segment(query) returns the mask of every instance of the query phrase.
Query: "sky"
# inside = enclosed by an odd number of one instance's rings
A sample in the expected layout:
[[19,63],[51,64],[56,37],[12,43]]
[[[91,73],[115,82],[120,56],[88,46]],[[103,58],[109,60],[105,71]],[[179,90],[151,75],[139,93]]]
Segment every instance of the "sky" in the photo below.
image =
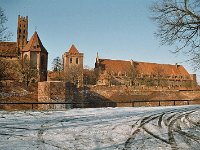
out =
[[154,36],[154,34],[157,30],[157,24],[150,19],[151,15],[149,8],[155,0],[0,0],[0,6],[4,9],[5,13],[8,18],[7,25],[8,29],[13,33],[12,41],[16,41],[17,25],[17,21],[18,15],[27,16],[29,20],[28,33],[29,40],[36,30],[44,46],[47,50],[49,54],[48,63],[48,69],[51,70],[53,59],[58,56],[62,57],[63,53],[68,51],[72,44],[74,44],[80,52],[84,53],[84,64],[94,69],[95,59],[98,51],[100,58],[123,60],[129,60],[167,64],[173,64],[178,63],[182,65],[191,73],[196,73],[198,77],[200,73],[194,71],[191,64],[183,61],[189,59],[182,54],[173,54],[169,51],[175,50],[176,46],[161,45],[159,39]]

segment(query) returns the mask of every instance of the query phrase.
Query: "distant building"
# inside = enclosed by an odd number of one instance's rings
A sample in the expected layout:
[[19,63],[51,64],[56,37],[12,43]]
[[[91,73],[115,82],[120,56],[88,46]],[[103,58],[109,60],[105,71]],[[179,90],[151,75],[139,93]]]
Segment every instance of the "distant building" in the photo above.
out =
[[69,48],[68,52],[65,52],[63,56],[63,62],[64,68],[63,66],[64,72],[64,77],[67,82],[71,82],[78,86],[79,87],[83,85],[83,55],[84,55],[83,53],[79,53],[79,52],[75,46],[73,44],[70,49]]
[[190,75],[185,68],[181,65],[175,64],[176,65],[164,64],[160,64],[145,62],[139,62],[131,60],[132,61],[118,60],[104,59],[100,59],[98,55],[97,56],[95,66],[95,70],[98,74],[98,78],[97,85],[124,85],[145,86],[159,86],[171,88],[173,87],[176,88],[176,87],[181,88],[190,88],[196,86],[196,75],[194,74]]
[[23,17],[19,15],[18,18],[17,37],[17,42],[0,42],[0,58],[5,60],[8,61],[14,61],[21,60],[17,62],[19,63],[21,61],[23,65],[25,59],[28,60],[32,69],[37,69],[38,73],[37,77],[34,77],[33,79],[34,83],[36,81],[46,81],[47,79],[47,69],[48,53],[47,51],[42,44],[42,43],[37,33],[38,32],[35,32],[29,42],[27,39],[28,37],[28,16],[24,17]]

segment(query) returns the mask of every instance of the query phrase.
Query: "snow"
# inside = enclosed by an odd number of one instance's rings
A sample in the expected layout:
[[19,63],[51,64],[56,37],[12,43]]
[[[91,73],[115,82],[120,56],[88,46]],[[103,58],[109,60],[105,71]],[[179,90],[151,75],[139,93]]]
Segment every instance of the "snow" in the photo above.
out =
[[28,149],[55,150],[61,149],[68,150],[111,150],[115,149],[120,150],[141,150],[145,149],[154,150],[172,150],[180,149],[187,150],[185,149],[199,150],[200,144],[200,105],[195,105],[191,106],[146,107],[108,108],[98,108],[78,109],[74,109],[63,111],[45,111],[41,112],[37,111],[16,111],[12,112],[0,111],[0,150],[24,150]]

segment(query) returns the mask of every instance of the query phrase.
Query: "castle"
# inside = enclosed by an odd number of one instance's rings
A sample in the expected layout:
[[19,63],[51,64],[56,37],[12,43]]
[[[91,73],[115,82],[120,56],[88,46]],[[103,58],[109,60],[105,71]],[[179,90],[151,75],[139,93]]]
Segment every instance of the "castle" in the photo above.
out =
[[32,82],[46,81],[47,79],[47,71],[48,53],[47,51],[42,44],[37,32],[34,33],[29,41],[27,40],[28,36],[28,16],[24,17],[20,16],[18,16],[17,39],[17,42],[0,42],[0,58],[14,63],[22,63],[22,67],[25,68],[26,64],[31,71],[33,70],[37,70],[36,76],[32,76],[31,81]]
[[[119,85],[136,86],[140,87],[147,86],[159,86],[171,88],[185,88],[192,87],[196,86],[196,75],[194,74],[190,75],[185,68],[181,65],[160,64],[144,62],[139,62],[131,60],[129,61],[122,60],[100,59],[97,53],[97,55],[94,70],[97,76],[97,85],[102,85],[106,86]],[[42,44],[37,32],[34,33],[29,41],[27,40],[28,34],[28,16],[24,17],[18,16],[17,38],[17,42],[0,42],[0,58],[9,61],[15,61],[20,59],[24,67],[27,62],[32,70],[37,70],[37,75],[32,77],[31,82],[36,82],[47,81],[47,73],[48,53]],[[79,53],[74,44],[68,51],[63,54],[63,77],[66,82],[72,82],[79,87],[83,86],[83,53]]]

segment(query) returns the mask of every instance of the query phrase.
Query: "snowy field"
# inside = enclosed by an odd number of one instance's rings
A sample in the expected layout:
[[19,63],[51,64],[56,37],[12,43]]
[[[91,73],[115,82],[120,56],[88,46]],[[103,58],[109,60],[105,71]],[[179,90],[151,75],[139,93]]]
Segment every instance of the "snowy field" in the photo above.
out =
[[64,111],[35,112],[29,111],[24,112],[20,111],[12,112],[0,111],[0,150],[24,150],[26,149],[55,150],[59,149],[63,150],[112,150],[116,149],[121,150],[142,150],[146,149],[155,150],[178,150],[176,149],[185,150],[200,150],[200,105],[193,105],[195,106],[159,107],[121,108],[104,108],[96,109],[92,108],[88,109],[75,109]]

